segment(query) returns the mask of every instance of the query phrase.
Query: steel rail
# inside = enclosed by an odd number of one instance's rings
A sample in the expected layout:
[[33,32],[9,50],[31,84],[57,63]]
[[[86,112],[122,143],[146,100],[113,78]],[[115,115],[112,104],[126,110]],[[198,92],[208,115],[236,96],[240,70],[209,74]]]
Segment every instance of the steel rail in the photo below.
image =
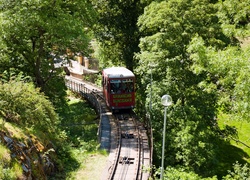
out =
[[121,129],[118,123],[117,122],[116,120],[117,132],[118,132],[117,135],[118,141],[118,145],[115,158],[115,162],[113,166],[113,168],[110,174],[110,178],[108,179],[112,179],[110,180],[114,179],[115,173],[116,172],[119,161],[119,159],[121,151]]

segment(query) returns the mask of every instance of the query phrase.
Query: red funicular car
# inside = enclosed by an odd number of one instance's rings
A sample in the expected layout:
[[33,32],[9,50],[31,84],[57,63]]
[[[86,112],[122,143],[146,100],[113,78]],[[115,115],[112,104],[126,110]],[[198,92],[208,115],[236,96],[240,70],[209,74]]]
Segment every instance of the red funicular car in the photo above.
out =
[[104,69],[102,73],[102,80],[103,92],[106,102],[107,106],[112,110],[126,109],[130,109],[134,108],[135,104],[135,90],[134,92],[135,86],[135,76],[131,71],[126,68],[122,67],[112,67],[110,68]]

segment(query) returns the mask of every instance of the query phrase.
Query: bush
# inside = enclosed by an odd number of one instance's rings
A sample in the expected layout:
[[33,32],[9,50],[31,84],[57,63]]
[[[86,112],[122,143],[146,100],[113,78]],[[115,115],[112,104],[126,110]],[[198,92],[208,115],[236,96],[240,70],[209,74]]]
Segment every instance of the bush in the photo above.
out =
[[58,116],[55,112],[52,103],[31,83],[27,83],[20,81],[12,81],[5,83],[0,84],[0,115],[4,120],[9,122],[13,122],[17,124],[22,124],[29,127],[34,126],[44,131],[49,132],[53,131],[55,125],[58,121]]
[[236,162],[233,167],[233,171],[229,171],[229,174],[227,176],[223,177],[223,180],[249,180],[250,176],[250,170],[249,165],[245,164],[246,165],[242,165],[237,162]]

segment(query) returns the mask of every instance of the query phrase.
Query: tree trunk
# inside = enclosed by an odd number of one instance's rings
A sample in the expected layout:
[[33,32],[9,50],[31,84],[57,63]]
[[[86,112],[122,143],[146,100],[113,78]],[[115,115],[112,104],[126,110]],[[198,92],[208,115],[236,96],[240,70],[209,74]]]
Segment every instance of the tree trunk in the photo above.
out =
[[37,86],[41,88],[41,92],[42,91],[44,90],[44,86],[45,86],[44,80],[41,74],[41,60],[43,56],[44,58],[44,45],[43,34],[44,34],[43,30],[40,30],[39,35],[40,33],[39,43],[39,47],[37,56],[35,64],[35,79]]

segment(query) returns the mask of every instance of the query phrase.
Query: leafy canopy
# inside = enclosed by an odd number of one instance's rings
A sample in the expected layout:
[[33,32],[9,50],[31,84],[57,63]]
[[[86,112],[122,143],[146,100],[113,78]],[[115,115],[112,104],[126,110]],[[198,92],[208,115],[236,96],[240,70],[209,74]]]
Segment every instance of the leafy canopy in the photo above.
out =
[[47,0],[43,1],[32,0],[18,1],[12,1],[4,0],[0,2],[1,12],[1,22],[0,37],[2,49],[0,63],[4,64],[5,70],[9,71],[11,67],[16,69],[19,72],[23,72],[28,76],[33,77],[36,84],[43,91],[48,81],[57,75],[57,73],[54,67],[54,58],[61,58],[59,55],[65,54],[66,48],[69,48],[74,51],[87,53],[88,37],[86,28],[92,24],[92,12],[88,3],[88,1],[82,1],[78,0],[73,2],[60,0],[51,1]]
[[125,0],[121,1],[111,0],[92,0],[98,15],[97,21],[94,27],[94,32],[100,46],[99,50],[99,58],[102,63],[101,65],[105,67],[110,66],[109,61],[111,61],[113,65],[124,65],[132,71],[136,64],[133,60],[134,53],[139,51],[138,47],[140,35],[137,24],[137,18],[142,14],[144,6],[149,2],[137,0]]
[[[151,92],[150,82],[151,70],[153,79],[152,92],[152,106],[153,110],[151,114],[154,131],[154,139],[161,139],[162,133],[163,106],[159,103],[162,95],[167,94],[171,95],[174,101],[174,105],[169,108],[168,114],[166,151],[169,153],[166,159],[169,166],[183,165],[189,171],[193,171],[203,176],[208,176],[214,174],[212,166],[217,165],[216,156],[216,144],[220,142],[215,140],[212,144],[210,139],[216,139],[216,121],[218,97],[219,95],[215,87],[211,87],[201,86],[202,82],[206,81],[208,85],[212,80],[209,74],[203,73],[197,74],[192,67],[195,65],[188,48],[193,38],[197,36],[202,38],[205,46],[212,46],[217,50],[222,49],[231,44],[235,44],[235,41],[224,34],[219,22],[217,14],[218,9],[214,4],[207,0],[171,0],[167,1],[155,1],[145,8],[144,14],[139,17],[138,24],[142,33],[146,35],[141,38],[139,46],[141,50],[136,56],[139,65],[135,70],[137,75],[141,78],[137,82],[143,87],[139,91],[142,95],[138,97],[144,104],[148,105],[150,100],[149,95]],[[161,142],[154,142],[156,159],[161,159]]]
[[207,74],[207,78],[198,84],[202,88],[207,91],[217,91],[220,97],[218,103],[220,110],[225,111],[223,112],[238,114],[239,117],[248,120],[250,119],[249,113],[250,107],[249,103],[250,101],[250,96],[249,89],[250,83],[249,78],[250,69],[249,64],[250,48],[242,49],[237,48],[239,47],[230,47],[223,49],[225,50],[218,51],[214,48],[210,47],[206,47],[204,42],[201,38],[195,37],[189,47],[188,52],[192,53],[191,58],[194,63],[191,68],[195,74]]

